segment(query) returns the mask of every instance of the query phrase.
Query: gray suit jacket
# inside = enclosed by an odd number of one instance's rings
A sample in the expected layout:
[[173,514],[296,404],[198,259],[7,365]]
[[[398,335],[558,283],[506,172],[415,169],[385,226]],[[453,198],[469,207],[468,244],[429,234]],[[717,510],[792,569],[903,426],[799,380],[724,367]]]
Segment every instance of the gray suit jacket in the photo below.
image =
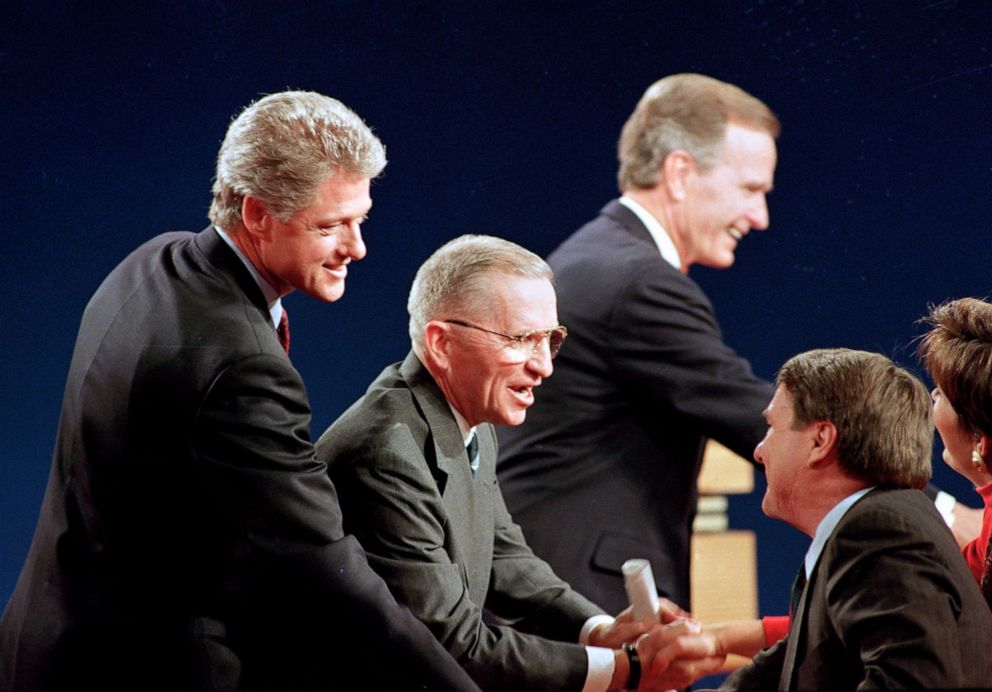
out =
[[[326,463],[340,495],[346,531],[354,533],[368,552],[370,564],[382,575],[399,601],[408,605],[484,689],[557,690],[581,689],[587,670],[587,654],[577,642],[582,623],[601,610],[575,592],[532,553],[506,510],[495,475],[496,442],[491,424],[478,425],[481,465],[473,481],[460,430],[443,394],[413,352],[401,363],[386,368],[363,396],[327,430],[317,443],[317,457]],[[505,624],[487,624],[482,615],[485,608]]]
[[827,542],[800,599],[788,638],[755,657],[753,662],[730,677],[720,689],[745,691],[788,690],[932,689],[992,689],[992,616],[951,535],[925,494],[912,490],[876,489],[857,502],[844,516]]

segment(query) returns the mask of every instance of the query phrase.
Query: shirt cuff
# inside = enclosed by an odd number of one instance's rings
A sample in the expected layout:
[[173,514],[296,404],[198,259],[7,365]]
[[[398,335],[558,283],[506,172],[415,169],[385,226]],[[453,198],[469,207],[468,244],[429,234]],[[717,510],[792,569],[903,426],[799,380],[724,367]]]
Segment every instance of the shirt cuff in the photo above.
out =
[[614,673],[614,653],[612,649],[587,646],[588,670],[582,692],[607,692]]
[[938,491],[937,495],[934,501],[936,508],[941,515],[948,527],[952,527],[954,523],[953,509],[956,504],[956,499],[951,495],[943,491]]
[[588,643],[591,632],[595,627],[601,624],[611,624],[616,618],[606,614],[599,614],[591,617],[584,624],[580,632],[579,639],[579,643],[584,645]]

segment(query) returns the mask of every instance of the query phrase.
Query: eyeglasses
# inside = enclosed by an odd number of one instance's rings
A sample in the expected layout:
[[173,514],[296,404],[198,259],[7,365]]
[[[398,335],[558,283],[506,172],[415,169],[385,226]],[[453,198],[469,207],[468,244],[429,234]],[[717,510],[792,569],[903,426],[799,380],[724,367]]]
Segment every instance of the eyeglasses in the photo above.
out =
[[547,340],[551,359],[556,358],[567,335],[567,329],[561,325],[554,328],[543,330],[531,330],[518,335],[510,335],[487,329],[464,321],[450,319],[443,322],[477,330],[504,338],[510,341],[512,346],[522,358],[526,359],[537,355],[544,341]]

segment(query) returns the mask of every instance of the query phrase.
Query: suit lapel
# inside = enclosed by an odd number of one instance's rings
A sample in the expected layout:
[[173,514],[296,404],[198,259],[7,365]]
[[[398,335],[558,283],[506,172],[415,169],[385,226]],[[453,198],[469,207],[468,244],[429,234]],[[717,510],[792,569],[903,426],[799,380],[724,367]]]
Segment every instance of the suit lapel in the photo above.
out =
[[[438,469],[447,475],[449,480],[466,478],[470,483],[471,478],[466,451],[460,429],[446,400],[429,373],[411,350],[402,364],[400,371],[402,376],[407,383],[430,429],[435,452]],[[480,454],[484,453],[481,438],[480,440]],[[442,495],[446,492],[442,487]]]
[[437,469],[435,477],[442,504],[449,520],[445,529],[452,537],[450,543],[461,548],[452,555],[452,559],[462,564],[467,574],[469,591],[477,602],[484,602],[487,594],[492,560],[492,538],[493,514],[490,488],[494,482],[495,438],[491,424],[478,426],[480,466],[476,481],[472,479],[468,456],[460,430],[448,403],[427,370],[412,351],[401,365],[400,372],[415,399],[420,412],[428,426]]
[[802,592],[797,605],[796,612],[792,614],[792,618],[789,634],[787,638],[786,648],[779,685],[779,690],[793,690],[796,670],[796,658],[807,636],[808,618],[807,619],[808,600],[813,590],[817,576],[818,561]]
[[267,304],[261,289],[250,272],[237,255],[220,237],[212,225],[195,235],[195,244],[212,266],[234,281],[249,300],[264,313],[267,322],[269,320]]

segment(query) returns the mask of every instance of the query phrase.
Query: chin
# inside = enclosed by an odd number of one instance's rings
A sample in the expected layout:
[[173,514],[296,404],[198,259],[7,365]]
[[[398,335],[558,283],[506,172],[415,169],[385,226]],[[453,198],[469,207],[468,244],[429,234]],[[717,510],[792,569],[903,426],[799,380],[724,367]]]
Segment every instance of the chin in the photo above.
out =
[[720,270],[729,268],[735,263],[735,256],[731,254],[728,256],[722,256],[702,261],[698,263],[710,268]]
[[521,424],[525,421],[526,413],[525,411],[516,412],[503,417],[503,424],[509,426],[517,426]]
[[324,289],[312,292],[308,292],[308,295],[324,302],[334,302],[340,299],[345,292],[345,287],[343,285],[324,288]]

